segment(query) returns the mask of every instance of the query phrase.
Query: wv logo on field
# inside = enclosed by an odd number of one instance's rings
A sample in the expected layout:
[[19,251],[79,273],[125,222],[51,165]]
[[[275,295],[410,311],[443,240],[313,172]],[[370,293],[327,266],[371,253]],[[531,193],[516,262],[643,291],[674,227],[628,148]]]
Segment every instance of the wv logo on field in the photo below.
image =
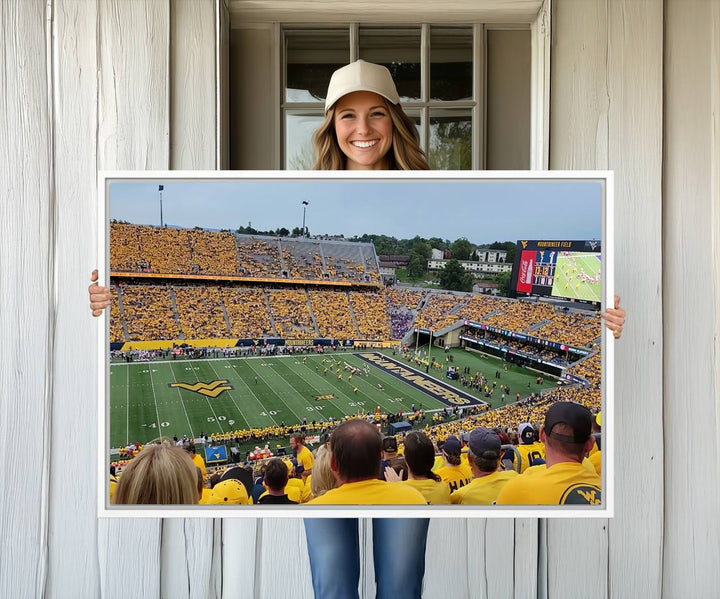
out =
[[208,397],[215,398],[224,391],[234,390],[233,385],[227,384],[229,380],[216,380],[206,383],[201,381],[191,384],[182,382],[178,383],[168,383],[168,386],[172,388],[181,388],[186,390],[195,392]]

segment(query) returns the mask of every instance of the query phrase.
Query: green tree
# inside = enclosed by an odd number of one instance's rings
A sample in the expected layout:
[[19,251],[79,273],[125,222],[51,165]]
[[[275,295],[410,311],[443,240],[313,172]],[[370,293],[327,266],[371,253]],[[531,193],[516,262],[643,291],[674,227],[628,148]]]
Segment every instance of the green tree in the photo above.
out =
[[445,264],[445,268],[439,274],[440,284],[443,289],[458,291],[472,291],[474,280],[473,276],[465,270],[457,259],[453,258]]
[[468,239],[463,237],[463,238],[458,239],[453,243],[451,247],[452,257],[457,260],[470,260],[470,255],[475,249],[472,243],[470,243]]
[[488,249],[501,250],[507,250],[507,256],[505,262],[511,264],[514,262],[517,244],[514,242],[509,241],[501,242],[496,241],[488,246]]
[[413,279],[419,279],[423,277],[427,271],[427,259],[420,252],[413,250],[410,254],[410,258],[407,270],[408,276]]
[[441,238],[436,237],[432,237],[427,240],[428,245],[433,249],[438,249],[442,250],[449,249],[449,244]]
[[500,295],[508,298],[510,294],[511,272],[503,272],[495,275],[493,280],[499,285],[498,290]]

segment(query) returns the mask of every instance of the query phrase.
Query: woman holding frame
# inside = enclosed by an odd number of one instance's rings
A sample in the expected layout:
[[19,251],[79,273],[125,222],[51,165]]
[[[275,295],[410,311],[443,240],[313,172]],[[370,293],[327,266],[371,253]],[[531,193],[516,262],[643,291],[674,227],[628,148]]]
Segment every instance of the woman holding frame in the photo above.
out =
[[[384,67],[360,60],[338,69],[332,76],[325,101],[325,119],[313,136],[316,155],[314,170],[428,170],[429,166],[419,143],[419,137],[414,123],[401,108],[398,93],[389,71]],[[377,598],[420,598],[425,567],[425,553],[429,518],[374,518],[372,522],[376,594]],[[317,599],[336,599],[357,598],[360,569],[358,520],[353,518],[307,518],[305,525],[315,595]],[[89,288],[90,304],[94,316],[99,316],[110,303],[109,288],[97,286],[97,271],[93,271]],[[617,339],[621,336],[625,316],[616,296],[614,306],[602,315],[608,328]]]

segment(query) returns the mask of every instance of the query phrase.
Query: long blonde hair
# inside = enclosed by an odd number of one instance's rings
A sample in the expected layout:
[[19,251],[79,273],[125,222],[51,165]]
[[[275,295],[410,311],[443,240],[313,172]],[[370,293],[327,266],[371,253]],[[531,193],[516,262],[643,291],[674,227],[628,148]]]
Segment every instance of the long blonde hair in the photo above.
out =
[[184,504],[195,504],[199,501],[197,469],[191,458],[183,449],[164,443],[160,444],[146,445],[124,470],[117,485],[113,499],[113,504],[161,504],[165,505]]
[[[399,104],[394,104],[384,101],[393,124],[392,146],[387,155],[390,161],[388,170],[430,170],[424,151],[420,148],[418,132],[413,121],[403,110]],[[325,113],[325,119],[313,135],[313,143],[315,150],[316,160],[312,170],[346,170],[346,157],[339,147],[334,125],[335,105]]]
[[312,498],[319,497],[336,486],[336,480],[333,472],[331,468],[331,452],[324,443],[316,451],[312,471],[310,483]]

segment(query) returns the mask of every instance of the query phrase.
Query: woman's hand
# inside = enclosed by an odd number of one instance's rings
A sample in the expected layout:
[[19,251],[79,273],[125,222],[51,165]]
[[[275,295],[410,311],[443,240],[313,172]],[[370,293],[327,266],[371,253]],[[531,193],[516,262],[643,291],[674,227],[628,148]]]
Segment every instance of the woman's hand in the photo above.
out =
[[92,315],[96,317],[100,316],[103,312],[110,304],[110,293],[109,289],[105,287],[101,287],[97,284],[98,276],[98,270],[96,269],[92,273],[91,278],[92,284],[88,288],[90,302],[90,306],[92,311]]
[[613,336],[618,340],[621,336],[626,314],[624,309],[620,308],[620,296],[614,296],[614,308],[608,308],[601,316],[605,321],[606,327],[613,332]]

